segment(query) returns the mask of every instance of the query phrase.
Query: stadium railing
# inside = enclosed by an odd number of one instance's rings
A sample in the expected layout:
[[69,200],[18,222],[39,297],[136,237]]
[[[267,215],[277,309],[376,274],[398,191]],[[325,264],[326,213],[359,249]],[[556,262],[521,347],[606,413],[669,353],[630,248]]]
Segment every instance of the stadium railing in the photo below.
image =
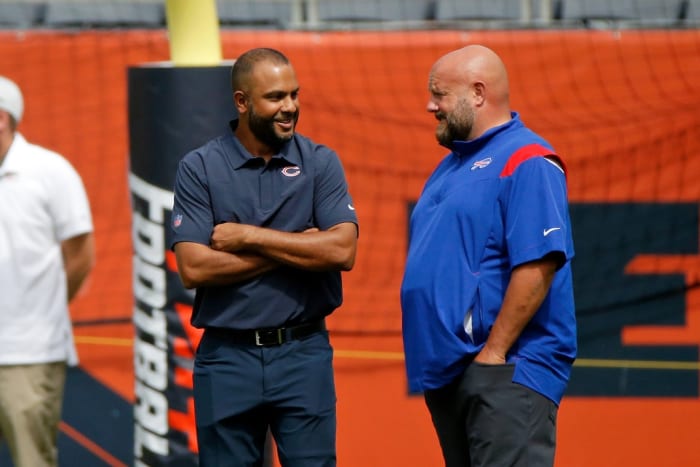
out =
[[[700,0],[416,0],[216,0],[221,27],[226,28],[325,30],[350,29],[507,29],[530,28],[583,28],[594,29],[700,27]],[[0,28],[9,29],[45,28],[52,29],[77,28],[166,28],[165,0],[0,0]]]

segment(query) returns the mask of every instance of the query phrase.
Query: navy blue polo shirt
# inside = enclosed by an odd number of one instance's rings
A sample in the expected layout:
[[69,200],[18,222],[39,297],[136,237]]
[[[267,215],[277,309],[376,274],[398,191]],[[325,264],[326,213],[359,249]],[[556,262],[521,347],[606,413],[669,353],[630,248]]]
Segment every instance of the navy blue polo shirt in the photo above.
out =
[[[358,223],[341,163],[335,151],[297,134],[266,164],[262,158],[252,156],[240,143],[234,134],[230,133],[214,139],[185,155],[179,164],[174,190],[174,204],[171,222],[172,235],[171,248],[178,242],[192,242],[209,245],[213,226],[230,221],[290,232],[300,232],[312,227],[324,230],[343,222]],[[315,272],[283,266],[255,278],[230,285],[197,288],[191,322],[196,327],[217,327],[237,329],[276,327],[322,318],[338,307],[342,301],[341,275],[339,271]]]

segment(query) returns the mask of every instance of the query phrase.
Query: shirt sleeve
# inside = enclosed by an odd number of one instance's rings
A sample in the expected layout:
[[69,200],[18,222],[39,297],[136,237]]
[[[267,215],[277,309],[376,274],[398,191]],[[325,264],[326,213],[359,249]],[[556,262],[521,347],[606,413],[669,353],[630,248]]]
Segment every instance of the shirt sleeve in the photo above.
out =
[[47,182],[53,187],[49,193],[53,193],[48,197],[49,209],[54,220],[54,231],[56,237],[60,242],[85,233],[92,232],[93,228],[92,219],[89,202],[81,177],[69,162],[60,156],[50,160],[53,167]]
[[172,234],[170,248],[172,249],[176,243],[186,241],[209,245],[212,230],[214,226],[213,215],[208,186],[201,160],[194,152],[180,160],[176,174],[174,189],[174,200],[170,226]]
[[319,229],[325,230],[340,223],[347,222],[358,223],[353,201],[350,195],[343,167],[337,154],[328,148],[320,147],[318,156],[323,158],[326,163],[319,165],[320,169],[316,174],[314,197],[314,218]]
[[557,252],[562,254],[567,262],[574,256],[572,235],[569,215],[566,177],[561,167],[554,162],[544,157],[535,157],[522,163],[509,178],[508,185],[505,196],[505,223],[507,247],[512,267],[542,258],[547,254]]

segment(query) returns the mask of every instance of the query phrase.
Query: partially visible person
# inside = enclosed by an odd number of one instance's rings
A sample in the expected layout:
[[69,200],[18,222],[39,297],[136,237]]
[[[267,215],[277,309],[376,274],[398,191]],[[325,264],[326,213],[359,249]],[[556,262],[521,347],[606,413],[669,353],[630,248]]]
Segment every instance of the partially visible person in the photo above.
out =
[[184,156],[177,171],[172,219],[172,243],[183,285],[196,290],[191,324],[204,330],[194,361],[194,399],[200,466],[261,466],[268,428],[275,439],[281,464],[286,467],[330,467],[336,465],[336,397],[332,364],[333,353],[324,319],[342,303],[341,271],[349,271],[354,265],[358,235],[357,218],[340,160],[334,151],[295,132],[299,113],[299,86],[293,66],[280,51],[258,47],[239,56],[232,68],[232,96],[239,118],[231,122],[231,131]]
[[0,436],[8,445],[15,467],[32,467],[57,466],[57,439],[66,375],[66,366],[78,363],[68,307],[91,270],[94,262],[93,226],[89,204],[81,178],[67,160],[58,154],[28,142],[17,130],[23,114],[23,96],[15,82],[0,76]]
[[574,253],[568,206],[565,164],[548,142],[524,126],[518,114],[510,109],[508,75],[498,54],[481,45],[471,45],[446,54],[435,63],[429,75],[430,98],[426,109],[438,119],[436,134],[438,143],[450,150],[427,181],[410,219],[410,243],[401,290],[404,344],[409,385],[412,392],[423,392],[448,467],[550,466],[554,463],[557,413],[576,354],[576,326],[570,261]]

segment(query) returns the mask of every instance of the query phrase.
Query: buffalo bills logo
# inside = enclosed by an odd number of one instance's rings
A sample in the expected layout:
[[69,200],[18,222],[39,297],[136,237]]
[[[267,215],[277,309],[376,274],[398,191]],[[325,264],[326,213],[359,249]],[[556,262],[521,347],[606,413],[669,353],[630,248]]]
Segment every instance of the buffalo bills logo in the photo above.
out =
[[471,168],[472,172],[476,169],[480,169],[484,168],[489,165],[492,161],[492,157],[487,157],[487,158],[474,162]]
[[287,166],[282,169],[281,173],[286,176],[289,177],[294,177],[298,176],[301,172],[301,169],[297,166]]

